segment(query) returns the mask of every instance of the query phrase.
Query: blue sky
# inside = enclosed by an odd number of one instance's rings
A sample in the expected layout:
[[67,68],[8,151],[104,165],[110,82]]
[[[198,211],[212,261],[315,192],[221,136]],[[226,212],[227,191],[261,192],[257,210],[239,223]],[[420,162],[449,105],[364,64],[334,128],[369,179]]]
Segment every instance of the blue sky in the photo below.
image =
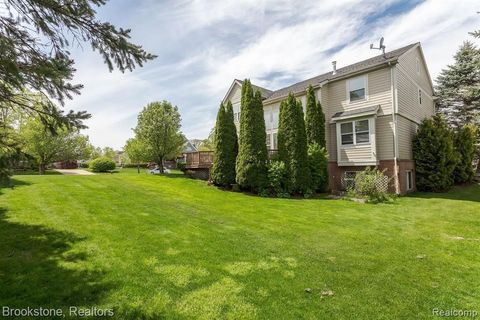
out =
[[89,129],[85,131],[96,146],[111,146],[120,150],[127,139],[133,136],[131,129],[135,126],[138,112],[151,101],[167,100],[178,106],[182,117],[182,130],[188,138],[205,138],[213,126],[218,105],[234,78],[250,78],[254,83],[270,89],[277,89],[301,80],[329,71],[333,59],[341,67],[378,54],[369,49],[369,44],[384,36],[387,51],[415,42],[421,42],[433,79],[445,65],[452,62],[452,56],[463,40],[473,40],[467,32],[480,28],[480,2],[473,0],[452,1],[448,0],[414,1],[307,0],[299,1],[275,0],[114,0],[98,10],[99,17],[121,27],[132,28],[132,40],[159,57],[131,73],[109,72],[100,56],[86,47],[72,49],[77,69],[75,81],[84,84],[83,93],[67,103],[67,108],[88,111],[94,116],[87,123]]

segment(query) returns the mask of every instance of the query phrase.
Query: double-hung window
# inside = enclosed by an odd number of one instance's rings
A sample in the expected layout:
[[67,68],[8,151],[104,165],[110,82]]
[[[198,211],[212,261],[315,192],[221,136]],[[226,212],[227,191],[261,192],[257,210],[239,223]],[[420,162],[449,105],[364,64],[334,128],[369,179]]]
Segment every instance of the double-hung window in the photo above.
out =
[[366,76],[362,76],[358,77],[347,80],[347,84],[348,96],[349,102],[361,101],[366,99],[367,91],[366,93],[367,80]]
[[266,142],[267,150],[270,150],[271,148],[270,149],[271,145],[271,134],[266,134]]
[[370,143],[370,133],[369,122],[368,118],[363,120],[359,120],[350,122],[345,122],[340,124],[341,143],[343,146],[360,144],[365,143]]

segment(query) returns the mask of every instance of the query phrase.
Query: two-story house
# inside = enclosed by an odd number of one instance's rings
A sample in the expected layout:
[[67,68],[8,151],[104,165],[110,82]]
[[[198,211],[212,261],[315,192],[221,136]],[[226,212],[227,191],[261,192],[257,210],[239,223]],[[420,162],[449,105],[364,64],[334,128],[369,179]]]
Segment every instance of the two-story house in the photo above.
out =
[[[267,135],[267,149],[277,149],[277,138],[280,102],[286,98],[289,92],[293,92],[306,108],[306,89],[312,85],[321,104],[326,117],[326,131],[327,149],[329,156],[329,185],[332,190],[341,190],[349,180],[353,179],[357,171],[362,170],[367,166],[375,166],[382,170],[386,168],[386,174],[392,178],[391,190],[401,194],[415,189],[415,171],[412,153],[412,139],[420,122],[425,118],[434,115],[434,90],[420,43],[415,43],[336,70],[335,63],[332,71],[275,91],[253,86],[262,92]],[[240,102],[242,81],[234,80],[227,93],[223,102],[231,101],[234,107],[235,119],[237,125],[240,118]]]

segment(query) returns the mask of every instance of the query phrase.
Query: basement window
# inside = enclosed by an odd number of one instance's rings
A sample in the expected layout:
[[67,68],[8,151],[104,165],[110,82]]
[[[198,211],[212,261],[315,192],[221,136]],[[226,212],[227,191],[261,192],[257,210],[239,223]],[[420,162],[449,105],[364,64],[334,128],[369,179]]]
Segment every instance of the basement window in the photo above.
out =
[[406,183],[407,191],[413,190],[413,175],[412,171],[407,171],[406,174]]

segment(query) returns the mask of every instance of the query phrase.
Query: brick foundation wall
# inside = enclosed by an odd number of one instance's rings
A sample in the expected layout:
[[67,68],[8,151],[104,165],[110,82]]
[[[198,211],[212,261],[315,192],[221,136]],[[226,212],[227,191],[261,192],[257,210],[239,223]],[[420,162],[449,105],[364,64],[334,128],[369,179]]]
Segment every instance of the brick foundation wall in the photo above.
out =
[[[400,194],[404,194],[410,191],[415,190],[415,165],[413,160],[397,160],[398,165]],[[338,166],[337,162],[328,162],[329,178],[329,188],[334,193],[342,190],[341,179],[346,171],[363,171],[367,166]],[[385,174],[392,179],[389,188],[389,192],[395,192],[394,180],[393,178],[395,170],[394,169],[394,160],[380,160],[377,168],[380,170],[385,170]],[[412,170],[413,184],[413,189],[411,190],[407,190],[407,171]]]

